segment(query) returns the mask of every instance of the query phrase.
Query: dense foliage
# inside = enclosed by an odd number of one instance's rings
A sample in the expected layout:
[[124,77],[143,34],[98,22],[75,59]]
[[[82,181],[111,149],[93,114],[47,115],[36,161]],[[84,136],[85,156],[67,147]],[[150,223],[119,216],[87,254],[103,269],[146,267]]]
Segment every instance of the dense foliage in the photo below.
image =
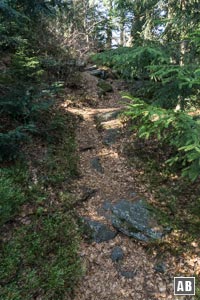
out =
[[[74,287],[82,273],[81,264],[78,255],[78,250],[80,238],[80,232],[77,225],[77,219],[73,209],[74,198],[67,190],[67,185],[77,174],[77,156],[75,150],[74,119],[64,111],[60,110],[59,112],[55,106],[49,112],[45,112],[37,123],[38,131],[36,137],[42,138],[42,149],[34,149],[41,144],[30,142],[28,152],[29,156],[33,151],[35,158],[30,161],[19,161],[13,165],[1,168],[0,173],[0,221],[2,235],[0,257],[1,264],[0,279],[0,293],[3,299],[29,299],[39,295],[45,299],[53,299],[58,296],[59,299],[70,298],[73,293]],[[35,167],[30,167],[31,163]]]
[[128,105],[129,109],[126,114],[128,116],[133,120],[133,124],[132,129],[137,129],[137,133],[140,138],[148,139],[153,136],[157,138],[158,141],[161,140],[165,147],[170,146],[174,149],[172,157],[166,162],[171,165],[182,165],[182,174],[189,177],[193,182],[199,176],[200,170],[200,124],[197,122],[190,116],[181,111],[167,110],[148,104],[138,99],[132,99],[127,96],[124,97],[131,99],[132,103]]
[[43,110],[48,110],[52,103],[54,96],[57,92],[60,85],[59,81],[70,72],[67,62],[70,58],[69,51],[69,47],[64,49],[62,44],[58,44],[60,35],[56,33],[56,28],[53,27],[56,19],[59,23],[59,8],[50,2],[42,1],[39,2],[35,1],[1,1],[1,15],[0,19],[1,25],[1,41],[0,45],[1,63],[1,67],[0,84],[1,88],[0,113],[1,119],[6,120],[1,126],[0,145],[0,160],[8,159],[10,160],[16,158],[18,149],[20,145],[32,132],[38,130],[34,126],[35,121]]
[[77,255],[78,245],[78,238],[76,225],[72,216],[68,215],[63,216],[63,214],[57,212],[49,216],[42,215],[38,217],[38,222],[21,228],[13,232],[14,237],[1,246],[1,256],[0,254],[1,264],[0,280],[1,286],[1,297],[6,300],[11,299],[28,299],[36,297],[38,294],[45,299],[54,299],[57,297],[60,299],[69,298],[73,288],[81,274],[80,269],[80,262]]
[[[61,103],[61,93],[63,88],[77,71],[74,63],[75,53],[69,42],[69,33],[65,34],[62,30],[68,26],[73,18],[65,20],[69,14],[70,4],[62,1],[30,1],[22,0],[12,1],[2,0],[0,4],[0,106],[0,201],[1,249],[0,262],[1,266],[0,277],[0,298],[5,300],[12,299],[33,299],[39,297],[43,299],[67,298],[71,297],[74,287],[82,273],[81,266],[78,256],[79,238],[79,232],[76,219],[72,207],[72,197],[68,195],[66,184],[77,175],[77,158],[75,150],[74,131],[75,123],[71,116],[59,108],[60,103],[56,102],[57,97]],[[65,187],[60,191],[64,181]]]
[[[200,77],[199,66],[193,63],[182,66],[172,62],[169,52],[161,44],[160,46],[156,45],[133,47],[122,47],[115,50],[111,50],[100,54],[96,54],[92,59],[98,64],[102,64],[112,68],[118,72],[120,76],[133,85],[134,95],[141,97],[150,103],[152,103],[165,108],[175,108],[180,101],[182,109],[190,108],[193,106],[198,107],[199,103],[199,87]],[[139,87],[138,91],[136,91],[138,85]]]
[[[197,1],[192,1],[188,4],[183,1],[178,2],[172,1],[134,1],[132,6],[124,6],[127,12],[132,12],[137,26],[133,24],[134,30],[139,29],[138,35],[133,35],[132,47],[120,47],[115,50],[111,50],[97,54],[92,57],[93,61],[99,65],[105,65],[113,69],[130,84],[130,91],[133,97],[143,99],[138,103],[139,100],[129,108],[130,112],[129,114],[133,119],[141,117],[138,127],[139,135],[141,135],[141,130],[146,132],[145,137],[149,138],[153,132],[160,135],[160,130],[170,127],[166,132],[158,137],[164,142],[167,138],[169,144],[176,146],[177,150],[181,150],[178,155],[173,156],[170,161],[183,164],[183,174],[189,176],[191,180],[197,179],[200,173],[199,161],[200,157],[199,146],[198,124],[188,114],[189,110],[198,110],[200,105],[200,83],[199,50],[199,19],[197,11],[199,6]],[[153,114],[160,116],[157,121],[149,123],[149,117]],[[137,17],[138,11],[142,11],[143,17]],[[186,111],[177,113],[177,110]]]

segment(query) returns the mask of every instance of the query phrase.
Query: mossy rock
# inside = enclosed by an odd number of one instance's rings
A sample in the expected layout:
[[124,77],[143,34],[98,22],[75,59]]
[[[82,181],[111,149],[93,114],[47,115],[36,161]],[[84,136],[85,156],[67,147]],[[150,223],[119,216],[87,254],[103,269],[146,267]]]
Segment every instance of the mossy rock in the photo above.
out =
[[138,200],[132,203],[132,202],[125,200],[121,200],[113,206],[111,210],[113,214],[112,217],[112,224],[114,228],[126,235],[134,238],[141,241],[147,242],[151,240],[157,240],[162,238],[164,233],[163,229],[157,222],[156,217],[151,209],[153,208],[144,200]]
[[113,91],[113,87],[107,82],[103,80],[100,80],[97,85],[99,87],[103,93],[112,92]]

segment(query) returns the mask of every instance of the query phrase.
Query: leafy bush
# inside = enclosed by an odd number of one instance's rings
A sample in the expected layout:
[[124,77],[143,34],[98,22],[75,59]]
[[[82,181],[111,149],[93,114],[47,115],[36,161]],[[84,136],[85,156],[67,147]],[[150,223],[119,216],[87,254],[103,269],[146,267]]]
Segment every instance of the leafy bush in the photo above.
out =
[[[42,125],[38,134],[42,134],[42,138],[48,143],[48,150],[42,162],[40,162],[40,174],[41,178],[40,181],[48,185],[58,186],[64,182],[69,182],[70,180],[78,175],[77,166],[78,162],[78,158],[76,150],[75,136],[74,131],[75,122],[74,117],[68,114],[64,111],[60,110],[55,112],[46,114],[47,120],[43,117],[44,124]],[[43,125],[44,127],[45,130],[42,130]]]
[[[193,64],[188,64],[184,66],[181,66],[172,61],[168,51],[160,46],[145,46],[143,47],[121,48],[104,52],[93,56],[92,60],[98,64],[106,65],[118,71],[122,78],[123,78],[131,83],[134,96],[144,99],[147,103],[153,103],[164,108],[175,108],[179,103],[182,110],[192,105],[199,106],[199,97],[200,75],[198,66]],[[139,80],[139,88],[137,88],[138,82]]]
[[9,72],[13,77],[18,78],[19,81],[23,80],[25,82],[32,80],[40,80],[43,73],[43,71],[41,67],[40,61],[38,57],[32,56],[26,48],[19,48],[19,50],[12,56],[11,65]]
[[16,159],[19,155],[20,146],[22,142],[29,139],[28,133],[32,133],[36,131],[35,125],[31,124],[27,124],[29,125],[19,126],[13,130],[4,133],[0,133],[0,161],[5,161],[3,160],[10,161]]
[[30,1],[1,1],[0,6],[1,15],[0,18],[1,26],[0,33],[1,37],[0,48],[1,59],[0,60],[1,69],[0,80],[0,119],[2,120],[0,126],[0,160],[15,160],[20,152],[20,146],[26,141],[27,136],[23,127],[30,123],[36,124],[41,115],[44,110],[48,110],[52,104],[56,94],[60,88],[58,82],[62,78],[66,79],[66,72],[69,76],[69,68],[67,68],[66,62],[71,56],[68,47],[62,47],[61,42],[57,43],[57,35],[50,28],[58,16],[59,9],[58,8],[59,4],[51,3],[46,4],[46,1]]
[[127,96],[123,96],[132,101],[128,105],[128,109],[126,115],[130,117],[135,122],[131,129],[137,129],[138,136],[148,139],[152,136],[157,137],[157,139],[170,145],[176,149],[174,155],[166,162],[171,165],[182,165],[182,175],[189,177],[190,180],[194,181],[199,177],[200,173],[200,124],[193,119],[192,117],[185,113],[180,111],[166,110],[156,106],[150,105],[139,99]]
[[124,79],[129,80],[136,78],[140,79],[149,78],[149,72],[147,67],[151,65],[163,63],[168,63],[169,59],[165,52],[162,49],[148,46],[143,47],[123,47],[113,50],[106,51],[102,53],[97,54],[92,57],[92,60],[98,64],[102,64],[115,69]]
[[[74,133],[74,119],[63,110],[57,111],[57,106],[54,110],[43,113],[41,121],[45,121],[43,125],[48,133],[43,140],[44,146],[47,151],[42,152],[37,159],[31,161],[31,169],[23,168],[21,163],[17,166],[7,169],[2,169],[0,173],[0,217],[2,221],[0,225],[9,220],[18,213],[21,204],[27,201],[28,205],[23,207],[23,220],[27,225],[17,222],[17,226],[11,226],[5,227],[4,236],[0,244],[0,262],[1,266],[0,275],[0,298],[4,300],[27,300],[37,298],[53,300],[57,298],[60,299],[72,299],[74,287],[83,273],[79,256],[78,251],[80,239],[78,226],[76,221],[76,217],[73,212],[73,205],[76,201],[75,197],[66,191],[66,181],[61,193],[58,185],[71,178],[76,171],[77,163],[77,157],[75,152]],[[27,151],[32,151],[28,147]],[[41,133],[40,129],[37,134]],[[34,168],[35,173],[32,172]]]
[[154,65],[147,67],[150,73],[150,79],[154,82],[153,89],[154,89],[152,102],[164,108],[174,108],[179,103],[182,110],[185,110],[189,106],[194,103],[196,107],[199,105],[198,100],[198,95],[200,80],[200,72],[196,69],[196,65],[189,65],[185,66],[160,64],[161,65]]
[[19,151],[20,143],[24,138],[25,137],[23,133],[20,132],[22,131],[15,129],[17,130],[6,132],[8,133],[0,133],[0,161],[8,160],[12,160],[16,158],[19,154]]
[[[21,145],[27,141],[31,136],[31,134],[35,133],[40,129],[37,126],[37,120],[41,118],[41,115],[50,110],[50,109],[54,103],[54,99],[58,92],[60,92],[62,88],[62,82],[55,82],[49,86],[45,85],[39,90],[35,87],[30,87],[27,90],[27,86],[20,86],[16,89],[13,85],[13,89],[9,92],[3,97],[1,98],[0,105],[0,114],[6,122],[0,127],[0,161],[15,160],[20,154]],[[9,128],[14,128],[12,130]]]

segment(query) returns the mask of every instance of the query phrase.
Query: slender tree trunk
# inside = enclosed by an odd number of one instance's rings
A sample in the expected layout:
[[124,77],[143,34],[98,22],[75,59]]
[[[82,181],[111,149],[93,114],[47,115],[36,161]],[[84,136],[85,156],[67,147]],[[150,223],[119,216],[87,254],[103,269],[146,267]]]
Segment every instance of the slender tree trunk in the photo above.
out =
[[[185,60],[186,51],[187,45],[186,41],[184,39],[184,28],[181,29],[180,40],[181,40],[180,47],[180,66],[184,66]],[[186,11],[186,4],[185,0],[182,0],[181,3],[181,13],[183,20],[185,17],[187,12]]]
[[124,46],[126,41],[125,40],[125,13],[123,9],[122,9],[120,13],[120,22],[119,26],[120,32],[120,45],[123,46]]
[[84,0],[83,7],[84,5],[84,26],[85,36],[87,47],[89,44],[89,40],[88,25],[88,18],[87,20],[88,15],[89,5],[88,0]]
[[164,36],[166,37],[166,41],[169,42],[171,38],[170,36],[171,32],[170,34],[171,31],[170,31],[172,23],[173,23],[173,0],[168,0],[167,13],[167,21],[168,19],[164,32]]
[[141,45],[141,40],[142,24],[140,15],[135,12],[132,23],[131,34],[132,40],[134,45]]
[[106,35],[107,33],[106,42],[106,48],[110,49],[112,46],[112,11],[113,5],[112,0],[109,0],[108,7],[109,12],[108,17],[107,24]]
[[120,45],[123,46],[125,45],[125,31],[124,24],[122,21],[120,24]]
[[108,24],[107,33],[106,44],[106,48],[110,49],[112,46],[112,30]]

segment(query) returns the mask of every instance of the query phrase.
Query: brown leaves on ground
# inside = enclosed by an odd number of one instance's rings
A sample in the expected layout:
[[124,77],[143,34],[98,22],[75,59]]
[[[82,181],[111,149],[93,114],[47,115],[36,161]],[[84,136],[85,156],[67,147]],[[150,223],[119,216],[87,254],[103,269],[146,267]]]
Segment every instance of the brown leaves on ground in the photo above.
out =
[[[94,243],[90,244],[82,242],[80,254],[85,268],[85,275],[78,287],[75,293],[75,300],[147,300],[174,299],[173,292],[173,277],[183,274],[188,275],[199,274],[200,266],[200,260],[197,255],[190,258],[186,255],[178,258],[172,256],[168,253],[161,253],[156,249],[151,253],[147,251],[146,246],[119,234],[115,239],[110,241],[99,244]],[[106,95],[103,99],[98,97],[97,86],[97,79],[86,72],[83,75],[83,82],[85,87],[85,91],[94,103],[95,108],[84,106],[80,108],[73,105],[68,105],[68,110],[72,113],[77,114],[82,116],[83,120],[77,129],[77,142],[79,149],[85,148],[87,151],[80,151],[80,160],[79,167],[81,174],[80,179],[76,181],[72,189],[75,194],[84,187],[94,189],[95,193],[85,201],[79,205],[78,212],[81,216],[86,216],[94,220],[99,220],[107,222],[99,212],[103,202],[107,200],[114,202],[122,198],[134,200],[141,196],[153,197],[147,191],[146,186],[142,182],[138,183],[138,175],[142,170],[135,169],[128,164],[127,159],[123,153],[123,147],[124,141],[128,138],[123,133],[123,123],[120,119],[113,121],[104,123],[100,131],[98,131],[95,123],[94,116],[102,112],[113,111],[122,107],[120,104],[121,98],[119,92],[120,86],[123,90],[123,84],[118,81],[113,81],[114,92]],[[107,128],[114,128],[118,127],[121,132],[120,138],[110,147],[103,145],[102,140]],[[110,256],[112,250],[115,246],[119,246],[123,249],[125,257],[121,263],[113,263]],[[99,173],[91,167],[91,160],[95,157],[99,157],[101,165],[103,169],[103,173]],[[166,271],[164,274],[157,272],[154,268],[156,264],[162,262],[165,264]],[[119,271],[135,271],[135,276],[130,279],[123,277]],[[133,196],[134,191],[138,194]]]

